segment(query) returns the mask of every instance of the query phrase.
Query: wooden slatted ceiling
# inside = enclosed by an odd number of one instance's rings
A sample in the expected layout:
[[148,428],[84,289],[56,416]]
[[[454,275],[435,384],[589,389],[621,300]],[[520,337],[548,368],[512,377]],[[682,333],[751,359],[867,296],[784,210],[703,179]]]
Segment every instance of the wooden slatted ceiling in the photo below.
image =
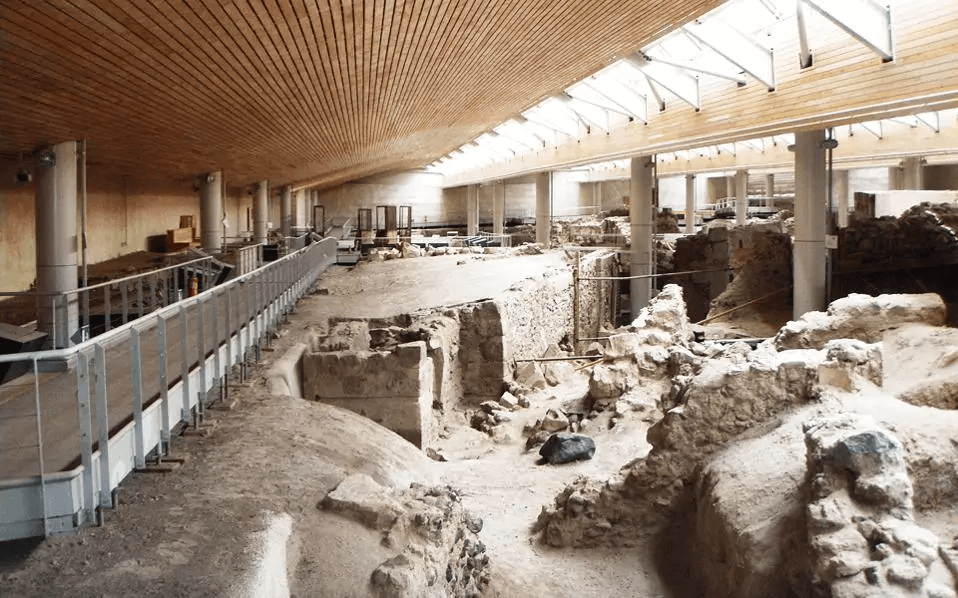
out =
[[233,184],[243,185],[267,178],[274,182],[325,186],[379,172],[424,165],[614,59],[647,44],[665,28],[680,25],[722,3],[718,0],[371,0],[348,2],[329,0],[0,0],[0,155],[14,156],[43,144],[87,137],[90,161],[118,173],[137,177],[185,179],[221,168]]

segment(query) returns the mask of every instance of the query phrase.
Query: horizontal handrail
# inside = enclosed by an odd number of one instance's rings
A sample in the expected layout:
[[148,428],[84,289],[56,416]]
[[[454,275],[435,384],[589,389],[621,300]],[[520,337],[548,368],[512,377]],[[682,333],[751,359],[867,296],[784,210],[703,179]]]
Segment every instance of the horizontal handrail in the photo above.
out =
[[105,333],[68,348],[0,355],[0,363],[9,363],[36,359],[45,361],[68,359],[79,352],[90,348],[96,344],[108,343],[115,337],[119,338],[122,334],[128,334],[130,329],[135,326],[141,329],[150,325],[155,319],[179,312],[180,306],[205,299],[206,295],[218,292],[234,284],[244,284],[260,270],[293,258],[309,247],[297,251],[256,269],[223,285],[213,287],[202,292],[195,296],[186,298],[150,313],[141,318],[130,321]]

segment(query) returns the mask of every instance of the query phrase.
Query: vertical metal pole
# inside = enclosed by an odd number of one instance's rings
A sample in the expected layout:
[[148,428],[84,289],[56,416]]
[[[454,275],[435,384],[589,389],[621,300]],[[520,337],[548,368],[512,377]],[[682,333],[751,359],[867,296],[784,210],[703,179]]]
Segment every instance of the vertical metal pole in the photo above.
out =
[[121,323],[125,325],[128,321],[129,312],[128,299],[128,281],[124,281],[121,285]]
[[104,285],[104,303],[105,325],[105,331],[109,331],[112,329],[111,314],[111,285]]
[[111,481],[111,472],[109,438],[109,423],[107,405],[106,363],[104,346],[95,344],[96,400],[97,423],[99,432],[100,474],[100,486],[99,507],[113,508]]
[[200,299],[196,304],[198,308],[198,315],[197,338],[200,379],[197,395],[198,399],[195,422],[197,423],[201,422],[205,413],[206,391],[207,393],[207,379],[206,364],[207,358],[206,354],[205,333],[206,333],[204,311],[205,311],[204,300]]
[[89,355],[80,351],[77,355],[77,382],[78,416],[80,432],[81,463],[83,467],[83,510],[84,514],[81,522],[85,523],[94,521],[95,517],[93,466],[92,454],[93,448],[89,378]]
[[223,370],[220,356],[221,352],[221,335],[223,331],[220,327],[219,304],[221,297],[215,289],[212,293],[212,323],[213,333],[212,337],[213,341],[213,361],[214,367],[213,384],[219,387],[222,385]]
[[137,296],[138,308],[137,312],[139,318],[142,318],[144,314],[144,307],[143,284],[143,278],[141,277],[137,279]]
[[150,300],[151,312],[155,312],[157,309],[157,300],[156,293],[157,295],[158,277],[160,276],[155,274],[150,277]]
[[83,325],[87,331],[88,338],[92,337],[92,333],[90,321],[90,290],[85,290],[83,293],[82,305],[83,315]]
[[180,330],[181,335],[180,344],[182,397],[181,420],[188,423],[190,420],[190,404],[191,400],[190,385],[190,380],[189,376],[191,367],[191,361],[189,347],[188,316],[187,308],[185,304],[181,304],[179,308]]
[[236,285],[231,285],[226,292],[226,350],[226,377],[233,366],[233,343],[232,339],[233,335],[233,320],[232,316],[233,308],[233,302],[232,297]]
[[134,467],[138,469],[145,469],[145,460],[143,419],[142,415],[143,405],[142,397],[141,358],[140,336],[135,324],[130,330],[131,336],[131,367],[132,399],[134,422]]
[[41,493],[41,502],[44,537],[49,536],[47,521],[47,505],[45,483],[46,483],[45,468],[43,449],[42,424],[42,416],[40,396],[38,359],[34,356],[33,363],[36,418],[37,446],[39,465],[39,470]]
[[168,398],[168,375],[167,371],[168,363],[167,358],[166,329],[167,321],[165,317],[161,316],[157,318],[157,355],[158,361],[162,425],[161,438],[161,445],[158,451],[159,456],[163,456],[169,453],[169,446],[171,437],[170,430],[170,416]]
[[576,250],[575,257],[575,263],[573,271],[573,340],[572,349],[574,354],[577,354],[578,349],[579,329],[579,291],[581,259],[581,252]]

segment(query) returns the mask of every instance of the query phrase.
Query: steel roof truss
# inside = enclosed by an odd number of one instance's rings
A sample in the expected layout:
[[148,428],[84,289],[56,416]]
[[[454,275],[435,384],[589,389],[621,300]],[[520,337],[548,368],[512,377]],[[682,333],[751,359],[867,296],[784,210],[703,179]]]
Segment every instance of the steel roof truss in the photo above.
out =
[[806,4],[853,37],[875,52],[886,62],[894,60],[894,48],[892,32],[890,7],[881,5],[874,0],[844,0],[826,3],[821,0],[797,0]]
[[751,38],[739,32],[727,24],[709,20],[690,23],[684,27],[685,32],[740,68],[746,73],[763,84],[771,91],[775,89],[775,82],[774,59],[772,50],[764,47]]
[[[648,80],[660,86],[691,106],[696,110],[700,110],[700,95],[699,82],[697,78],[684,70],[664,63],[650,61],[647,57],[641,54],[633,54],[625,59],[626,63],[632,66],[644,74]],[[650,85],[660,106],[660,110],[664,110],[665,105],[654,85]]]
[[[648,123],[648,101],[646,96],[635,90],[630,86],[611,78],[596,79],[591,85],[602,93],[624,106],[634,117],[644,123]],[[621,98],[621,102],[610,96],[614,96]]]

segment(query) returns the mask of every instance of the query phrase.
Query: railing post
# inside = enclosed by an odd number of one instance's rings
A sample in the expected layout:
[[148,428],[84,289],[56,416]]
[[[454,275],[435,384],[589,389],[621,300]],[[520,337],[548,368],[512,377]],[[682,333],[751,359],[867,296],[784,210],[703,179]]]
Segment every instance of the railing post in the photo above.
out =
[[179,309],[180,325],[180,343],[181,371],[182,393],[181,421],[189,423],[191,407],[190,378],[191,361],[189,348],[188,315],[186,306],[181,304]]
[[[214,373],[212,384],[221,388],[222,382],[223,370],[220,356],[221,352],[221,335],[223,331],[220,327],[219,306],[221,296],[215,289],[212,293],[212,302],[213,354]],[[223,393],[220,389],[220,397]]]
[[170,419],[168,397],[168,386],[166,334],[167,319],[162,316],[157,316],[157,354],[158,362],[162,425],[161,436],[161,443],[157,455],[164,456],[169,454],[171,437],[170,430]]
[[83,522],[94,522],[96,506],[94,502],[95,491],[94,487],[92,454],[93,450],[93,442],[91,416],[89,368],[89,355],[80,351],[77,355],[77,367],[76,371],[77,379],[78,416],[80,435],[81,463],[83,467]]
[[49,535],[47,518],[46,479],[43,449],[42,422],[42,417],[40,395],[38,359],[35,356],[32,361],[33,363],[36,421],[37,445],[39,468],[41,505],[43,529],[45,538]]
[[137,278],[137,286],[138,318],[142,318],[144,314],[144,307],[143,284],[143,276]]
[[106,360],[104,347],[97,343],[95,347],[96,397],[96,407],[99,436],[100,494],[98,503],[100,507],[112,508],[111,477],[109,437],[110,430],[107,407]]
[[200,298],[197,302],[198,312],[198,354],[200,378],[199,388],[197,394],[198,399],[197,404],[195,423],[197,424],[202,421],[205,414],[205,406],[207,387],[206,358],[205,334],[204,299]]
[[131,342],[131,366],[132,400],[134,423],[134,467],[138,469],[145,469],[145,464],[144,436],[142,412],[143,410],[142,391],[140,336],[135,324],[130,328]]
[[105,325],[105,331],[109,331],[112,329],[111,314],[111,285],[105,285],[104,288],[104,303]]
[[128,281],[121,282],[121,323],[125,325],[128,321],[129,312],[128,299]]
[[156,274],[152,274],[150,282],[150,300],[151,312],[155,312],[157,309],[157,292],[158,280],[159,276]]

